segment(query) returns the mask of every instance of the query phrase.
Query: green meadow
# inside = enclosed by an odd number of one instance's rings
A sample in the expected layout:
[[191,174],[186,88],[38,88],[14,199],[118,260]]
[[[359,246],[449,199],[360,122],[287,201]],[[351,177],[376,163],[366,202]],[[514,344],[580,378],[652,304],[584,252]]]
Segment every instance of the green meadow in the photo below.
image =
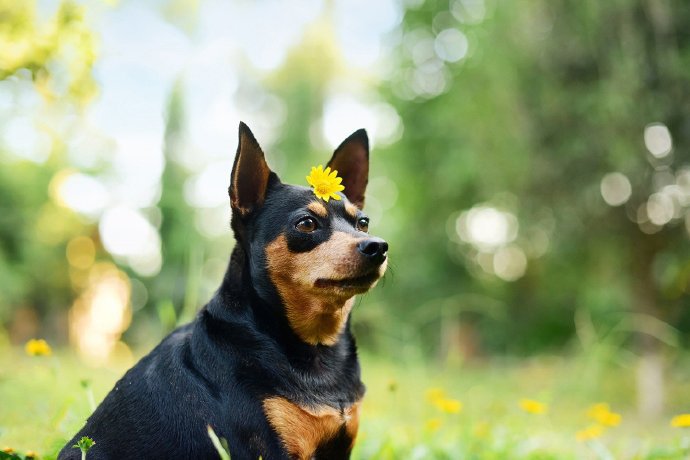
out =
[[[682,459],[690,456],[690,428],[671,427],[671,419],[678,414],[670,406],[662,417],[652,420],[640,419],[635,410],[634,368],[595,355],[563,357],[545,355],[524,360],[497,359],[444,366],[392,356],[388,359],[362,356],[363,377],[367,386],[358,439],[353,455],[354,459]],[[58,351],[48,356],[29,356],[20,348],[3,348],[0,360],[0,449],[11,448],[20,455],[35,453],[36,458],[52,459],[90,413],[93,404],[99,402],[131,363],[133,358],[124,358],[105,367],[94,368],[74,357],[73,353]],[[667,393],[676,405],[687,407],[690,403],[690,393],[683,384],[689,377],[688,357],[684,357],[667,380]],[[608,404],[609,420],[596,418],[596,404]]]

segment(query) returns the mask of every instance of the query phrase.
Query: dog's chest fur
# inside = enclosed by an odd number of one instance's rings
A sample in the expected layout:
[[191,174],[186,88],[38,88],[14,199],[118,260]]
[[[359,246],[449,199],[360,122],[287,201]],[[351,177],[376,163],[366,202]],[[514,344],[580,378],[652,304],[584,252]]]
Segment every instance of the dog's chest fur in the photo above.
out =
[[339,409],[328,406],[308,407],[298,405],[282,397],[268,397],[263,402],[264,412],[270,424],[277,434],[288,452],[291,458],[302,460],[313,458],[318,451],[329,448],[329,444],[333,444],[331,448],[344,447],[349,451],[352,447],[358,430],[360,401]]

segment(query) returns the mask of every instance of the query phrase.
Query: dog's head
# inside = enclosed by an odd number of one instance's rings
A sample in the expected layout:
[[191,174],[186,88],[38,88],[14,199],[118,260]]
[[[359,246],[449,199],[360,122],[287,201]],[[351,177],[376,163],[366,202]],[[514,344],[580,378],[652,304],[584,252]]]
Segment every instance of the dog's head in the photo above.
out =
[[368,234],[369,219],[362,210],[368,177],[369,159],[368,139],[365,130],[359,130],[347,138],[336,150],[327,166],[337,171],[345,188],[337,194],[341,199],[321,200],[310,188],[282,183],[276,174],[268,167],[262,150],[247,125],[240,123],[238,148],[234,163],[229,191],[233,213],[232,226],[249,266],[252,284],[259,295],[265,298],[277,293],[291,329],[306,343],[331,345],[336,342],[345,325],[355,295],[366,292],[375,285],[386,269],[388,244],[383,240]]

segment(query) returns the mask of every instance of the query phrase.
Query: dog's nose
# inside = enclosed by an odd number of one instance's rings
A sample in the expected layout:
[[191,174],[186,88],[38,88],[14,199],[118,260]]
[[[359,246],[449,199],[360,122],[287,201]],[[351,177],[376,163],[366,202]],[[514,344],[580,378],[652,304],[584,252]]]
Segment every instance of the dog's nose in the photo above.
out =
[[385,240],[378,238],[369,238],[358,242],[358,248],[359,252],[372,262],[380,265],[386,259],[388,248],[388,244]]

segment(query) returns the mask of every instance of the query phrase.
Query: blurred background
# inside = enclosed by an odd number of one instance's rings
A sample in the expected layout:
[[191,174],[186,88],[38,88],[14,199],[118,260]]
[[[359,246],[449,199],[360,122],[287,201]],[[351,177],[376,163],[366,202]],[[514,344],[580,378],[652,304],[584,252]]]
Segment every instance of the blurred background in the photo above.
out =
[[[251,127],[283,181],[302,184],[310,166],[325,163],[341,140],[357,128],[366,128],[372,140],[372,165],[366,205],[373,233],[389,240],[392,270],[353,312],[353,327],[363,353],[387,361],[432,363],[439,369],[525,361],[541,356],[567,360],[577,356],[634,377],[635,410],[647,417],[686,409],[689,377],[687,351],[690,319],[690,3],[683,0],[540,0],[528,2],[501,0],[304,0],[296,3],[273,0],[86,0],[82,1],[0,0],[0,342],[17,347],[36,337],[82,356],[84,366],[105,366],[114,358],[143,354],[178,324],[189,321],[219,286],[233,244],[227,190],[240,119]],[[669,378],[681,384],[668,396]]]

